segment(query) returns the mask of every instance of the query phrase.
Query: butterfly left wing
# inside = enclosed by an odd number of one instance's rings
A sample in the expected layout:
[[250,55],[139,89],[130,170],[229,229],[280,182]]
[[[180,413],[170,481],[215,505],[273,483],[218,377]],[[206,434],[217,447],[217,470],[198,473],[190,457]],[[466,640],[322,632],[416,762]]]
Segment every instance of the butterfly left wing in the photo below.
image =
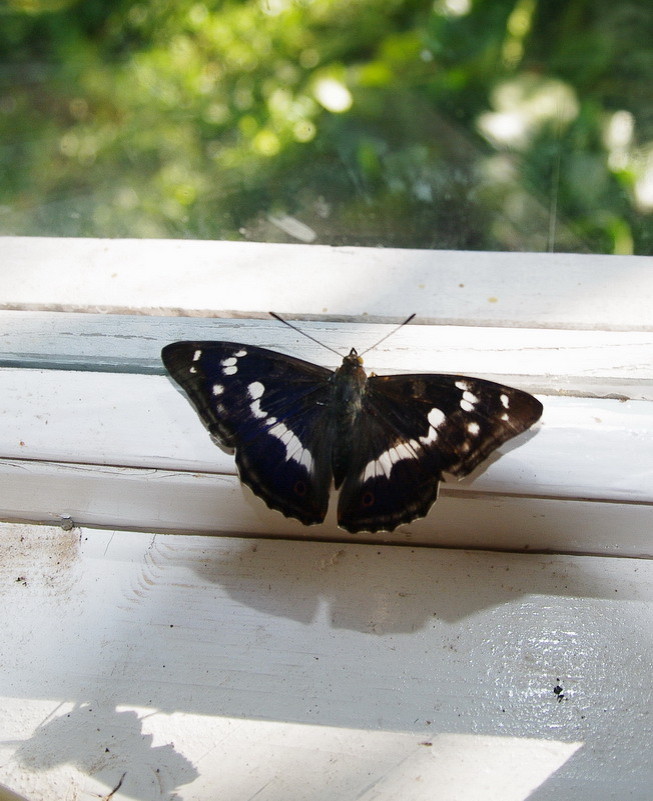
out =
[[467,475],[500,445],[529,428],[542,414],[542,404],[528,393],[492,382],[459,375],[416,375],[372,376],[368,379],[360,422],[360,431],[350,469],[341,489],[338,510],[338,524],[350,532],[387,530],[425,515],[437,497],[438,484],[444,471],[460,478]]
[[308,525],[321,522],[326,514],[331,480],[331,430],[322,423],[332,370],[262,348],[230,342],[190,341],[172,343],[162,350],[162,359],[171,376],[185,391],[213,438],[224,448],[235,453],[240,479],[269,506]]

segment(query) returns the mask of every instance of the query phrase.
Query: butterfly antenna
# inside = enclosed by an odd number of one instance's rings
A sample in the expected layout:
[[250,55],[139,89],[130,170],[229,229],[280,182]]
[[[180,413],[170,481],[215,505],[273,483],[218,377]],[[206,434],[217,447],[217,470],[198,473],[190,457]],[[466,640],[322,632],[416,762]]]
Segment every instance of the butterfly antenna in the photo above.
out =
[[275,319],[325,348],[335,353],[342,358],[342,354],[301,329],[286,320],[277,314],[270,311],[269,314]]
[[383,342],[401,328],[410,322],[416,315],[416,313],[413,313],[405,320],[399,325],[394,328],[373,345],[369,347],[359,354],[361,356],[373,349],[376,348]]

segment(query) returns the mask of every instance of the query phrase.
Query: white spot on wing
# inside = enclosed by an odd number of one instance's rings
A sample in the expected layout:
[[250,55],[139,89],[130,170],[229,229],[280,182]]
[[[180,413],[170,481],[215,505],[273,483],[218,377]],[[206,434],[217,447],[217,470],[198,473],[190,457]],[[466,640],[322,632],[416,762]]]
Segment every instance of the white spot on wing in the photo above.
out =
[[429,413],[427,418],[430,425],[434,428],[437,428],[447,419],[443,411],[439,409],[434,407]]
[[304,448],[298,437],[288,428],[281,422],[280,422],[268,429],[268,433],[280,440],[286,449],[286,461],[292,460],[305,467],[309,474],[313,472],[314,466],[314,462],[310,451]]
[[418,458],[423,451],[424,447],[431,445],[437,441],[438,435],[437,429],[446,421],[446,415],[435,406],[429,413],[427,418],[430,425],[427,434],[417,440],[413,439],[399,443],[380,454],[378,458],[368,463],[362,473],[360,481],[364,482],[370,478],[384,476],[389,479],[394,465],[402,460]]
[[436,442],[438,437],[438,432],[434,427],[430,427],[428,433],[425,437],[420,437],[420,441],[422,445],[427,446],[432,444]]
[[263,411],[260,406],[260,399],[256,398],[250,405],[250,410],[253,416],[259,419],[266,418],[268,416],[267,412]]
[[224,386],[219,384],[214,384],[212,388],[212,392],[214,396],[218,396],[222,394],[224,391]]
[[416,458],[418,454],[415,449],[420,447],[419,443],[415,440],[408,440],[410,441],[400,443],[384,452],[375,460],[368,463],[361,475],[361,481],[364,482],[370,478],[380,476],[384,476],[389,479],[394,464],[404,459]]
[[[252,400],[250,407],[253,416],[259,419],[263,419],[268,417],[268,413],[261,409],[260,400],[264,393],[265,387],[261,382],[256,381],[249,384],[247,388],[248,394]],[[270,423],[272,424],[276,423],[276,419],[271,418]]]
[[371,471],[372,476],[379,475],[385,475],[388,479],[390,476],[393,464],[397,461],[396,450],[392,448],[381,454],[378,459],[367,466],[366,471],[372,468]]
[[401,443],[393,448],[394,454],[393,463],[405,459],[415,458],[416,456],[415,446],[418,444],[413,440],[411,440],[406,443]]
[[508,396],[504,393],[500,394],[500,399],[501,403],[506,410],[507,408],[508,410],[510,401]]
[[202,353],[201,349],[196,349],[193,355],[193,361],[198,361],[200,358],[202,354]]
[[247,355],[247,350],[243,349],[242,349],[237,352],[233,355],[237,358],[243,357],[243,356]]
[[468,432],[473,435],[477,435],[480,431],[480,427],[478,423],[473,421],[468,423],[466,427]]
[[470,386],[468,382],[463,380],[460,380],[455,382],[455,386],[459,389],[464,390],[468,390]]
[[238,369],[236,365],[237,363],[237,358],[233,357],[229,357],[221,361],[221,365],[223,368],[223,374],[228,375],[232,375],[237,373]]
[[430,410],[427,419],[430,425],[427,435],[419,438],[419,443],[424,446],[430,445],[437,441],[438,435],[438,429],[446,422],[446,415],[439,408],[435,407]]
[[264,386],[260,381],[255,381],[248,385],[248,393],[250,397],[254,400],[261,398],[265,390]]

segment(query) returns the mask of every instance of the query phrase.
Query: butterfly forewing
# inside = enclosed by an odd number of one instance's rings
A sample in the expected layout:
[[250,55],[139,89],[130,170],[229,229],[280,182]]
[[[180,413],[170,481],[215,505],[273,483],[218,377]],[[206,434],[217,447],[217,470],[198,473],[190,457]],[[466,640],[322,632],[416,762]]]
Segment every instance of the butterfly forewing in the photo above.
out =
[[339,503],[339,524],[348,531],[391,530],[398,525],[425,515],[437,496],[438,483],[444,472],[460,477],[467,475],[495,449],[533,424],[541,415],[542,405],[529,394],[493,382],[461,376],[423,375],[372,376],[368,379],[361,418],[361,433],[351,471],[343,485]]
[[497,447],[527,429],[541,417],[542,404],[530,394],[490,381],[457,375],[419,374],[413,375],[374,376],[368,381],[368,394],[370,401],[387,420],[388,425],[413,440],[416,435],[429,441],[419,440],[430,453],[437,453],[442,470],[458,477],[466,476]]
[[162,358],[170,374],[185,391],[211,434],[224,447],[236,451],[236,462],[241,480],[270,506],[307,524],[320,522],[326,514],[331,480],[331,432],[321,424],[321,412],[328,399],[331,370],[258,347],[227,342],[175,342],[163,349]]

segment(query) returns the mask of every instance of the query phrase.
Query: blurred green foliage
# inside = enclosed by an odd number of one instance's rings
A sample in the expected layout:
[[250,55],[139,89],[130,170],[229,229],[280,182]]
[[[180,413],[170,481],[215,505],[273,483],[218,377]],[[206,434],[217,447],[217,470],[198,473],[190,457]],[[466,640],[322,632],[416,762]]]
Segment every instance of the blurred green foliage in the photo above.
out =
[[120,0],[5,0],[0,9],[0,228],[1,234],[239,239],[401,247],[651,254],[653,247],[653,5],[647,0],[416,0]]

